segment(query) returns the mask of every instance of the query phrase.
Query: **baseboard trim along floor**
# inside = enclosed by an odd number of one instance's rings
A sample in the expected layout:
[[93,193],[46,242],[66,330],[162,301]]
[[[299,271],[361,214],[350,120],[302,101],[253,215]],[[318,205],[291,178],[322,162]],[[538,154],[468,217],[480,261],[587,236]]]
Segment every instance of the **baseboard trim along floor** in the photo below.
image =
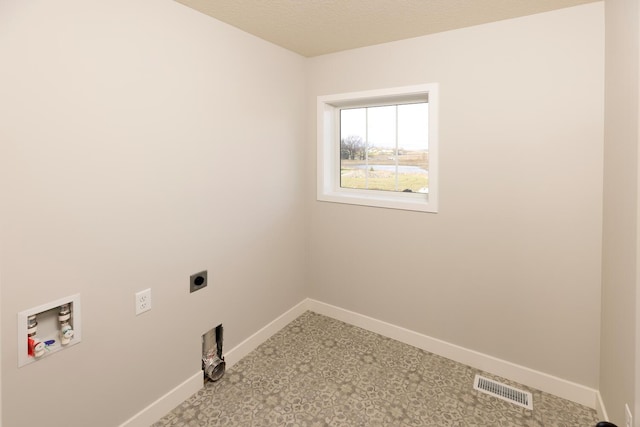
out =
[[152,424],[165,415],[188,398],[200,390],[203,386],[203,373],[201,369],[199,371],[167,393],[149,405],[137,414],[118,427],[147,427]]
[[609,420],[607,412],[601,395],[599,391],[596,392],[597,395],[596,398],[596,409],[598,416],[600,420]]
[[[226,353],[227,368],[231,367],[249,353],[307,310],[315,312],[367,330],[475,368],[577,403],[596,410],[600,419],[607,419],[605,407],[597,390],[541,372],[456,345],[404,328],[335,306],[311,299],[305,299],[281,315]],[[145,427],[152,424],[200,389],[203,385],[202,371],[199,372],[151,404],[119,427]]]
[[225,360],[227,364],[227,368],[231,367],[245,356],[256,348],[292,321],[308,310],[308,298],[299,303],[239,344],[225,354]]

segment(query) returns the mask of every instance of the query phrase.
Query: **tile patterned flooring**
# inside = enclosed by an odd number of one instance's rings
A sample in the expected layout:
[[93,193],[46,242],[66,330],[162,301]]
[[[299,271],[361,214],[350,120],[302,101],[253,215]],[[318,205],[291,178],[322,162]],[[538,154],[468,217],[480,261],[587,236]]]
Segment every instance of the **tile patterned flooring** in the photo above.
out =
[[[217,383],[210,383],[151,427],[178,426],[301,426],[345,426],[389,427],[422,426],[493,426],[594,427],[597,422],[596,411],[571,402],[479,371],[475,369],[379,335],[312,312],[306,312],[288,325],[236,364]],[[531,392],[533,396],[533,410],[528,410],[474,390],[473,381],[476,373]]]

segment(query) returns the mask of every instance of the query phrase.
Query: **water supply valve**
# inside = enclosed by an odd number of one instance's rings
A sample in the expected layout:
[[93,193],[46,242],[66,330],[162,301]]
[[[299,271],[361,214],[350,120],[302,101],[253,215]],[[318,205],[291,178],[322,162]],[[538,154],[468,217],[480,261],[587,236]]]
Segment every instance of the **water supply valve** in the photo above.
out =
[[41,357],[45,351],[45,344],[39,340],[36,336],[37,330],[37,320],[35,315],[28,316],[27,323],[28,355],[37,358]]
[[60,307],[60,311],[58,317],[60,324],[60,330],[61,344],[64,345],[68,344],[74,336],[74,332],[69,322],[71,316],[71,312],[69,308],[69,304],[65,304]]
[[37,358],[41,357],[44,353],[46,348],[44,343],[40,341],[36,338],[30,338],[28,339],[29,343],[28,346],[29,354]]
[[82,339],[81,306],[80,294],[75,294],[58,299],[18,312],[18,332],[17,336],[18,358],[18,368],[22,367],[49,357],[51,355],[80,343]]

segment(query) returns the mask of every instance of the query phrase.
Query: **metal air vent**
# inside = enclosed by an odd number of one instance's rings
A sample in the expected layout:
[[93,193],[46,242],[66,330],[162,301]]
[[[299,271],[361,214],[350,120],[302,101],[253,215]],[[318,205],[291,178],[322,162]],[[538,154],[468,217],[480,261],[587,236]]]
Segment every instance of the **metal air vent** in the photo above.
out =
[[517,389],[490,379],[477,375],[476,374],[474,382],[474,389],[509,402],[527,409],[533,410],[532,394],[528,392]]

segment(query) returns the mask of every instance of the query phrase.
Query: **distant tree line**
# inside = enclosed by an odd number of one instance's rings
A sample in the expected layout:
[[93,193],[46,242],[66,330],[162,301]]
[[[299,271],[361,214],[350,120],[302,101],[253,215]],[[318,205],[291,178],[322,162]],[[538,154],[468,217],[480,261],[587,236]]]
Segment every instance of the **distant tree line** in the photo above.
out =
[[354,135],[350,135],[345,138],[342,138],[340,148],[341,159],[348,160],[364,160],[366,157],[367,145],[360,136]]

